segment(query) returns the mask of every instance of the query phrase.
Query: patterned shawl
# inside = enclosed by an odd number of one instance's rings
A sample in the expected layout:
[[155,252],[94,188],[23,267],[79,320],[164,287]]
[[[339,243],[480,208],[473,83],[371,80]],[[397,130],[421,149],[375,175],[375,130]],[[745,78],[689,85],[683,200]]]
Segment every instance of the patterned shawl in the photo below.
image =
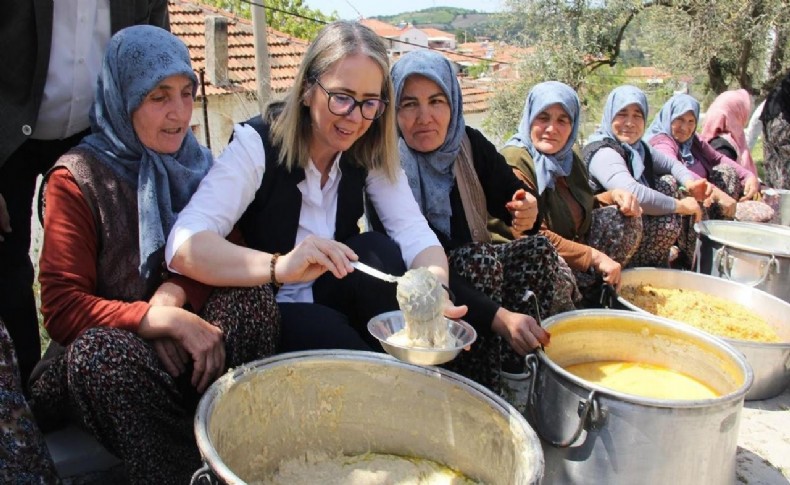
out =
[[124,28],[113,36],[108,47],[97,85],[96,97],[90,114],[92,133],[82,141],[81,146],[92,151],[97,158],[137,191],[140,264],[140,274],[147,278],[156,269],[152,257],[164,244],[179,211],[183,209],[212,164],[212,157],[209,151],[200,145],[189,129],[178,152],[168,154],[156,152],[142,144],[133,128],[132,115],[143,102],[148,93],[166,78],[175,75],[185,75],[193,81],[193,98],[197,88],[197,79],[192,69],[188,50],[182,41],[166,30],[146,25]]

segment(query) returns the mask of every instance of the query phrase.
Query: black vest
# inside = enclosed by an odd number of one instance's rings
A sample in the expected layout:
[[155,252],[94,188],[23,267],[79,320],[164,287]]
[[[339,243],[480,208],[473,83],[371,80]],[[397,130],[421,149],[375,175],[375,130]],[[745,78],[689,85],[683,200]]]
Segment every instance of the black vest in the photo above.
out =
[[[297,184],[305,179],[305,170],[297,166],[290,171],[279,161],[279,149],[272,144],[269,125],[263,122],[259,115],[244,123],[256,129],[263,142],[266,159],[266,169],[260,186],[254,198],[240,219],[238,225],[248,247],[271,253],[277,252],[285,254],[294,248],[298,228],[302,202],[302,196]],[[347,154],[343,154],[339,160],[341,175],[338,193],[336,220],[334,239],[341,242],[360,232],[358,221],[362,217],[364,210],[364,190],[367,170],[350,159]]]
[[[582,148],[582,158],[588,170],[591,160],[597,151],[603,148],[611,148],[621,156],[625,161],[630,174],[634,175],[632,156],[631,152],[627,152],[618,141],[610,138],[605,138],[595,142],[589,143]],[[651,189],[655,190],[656,186],[656,178],[653,169],[653,162],[649,147],[645,144],[644,150],[645,154],[643,162],[644,166],[644,170],[643,174]],[[590,176],[589,182],[591,187],[596,194],[606,191],[594,177]],[[640,143],[643,143],[640,139]]]

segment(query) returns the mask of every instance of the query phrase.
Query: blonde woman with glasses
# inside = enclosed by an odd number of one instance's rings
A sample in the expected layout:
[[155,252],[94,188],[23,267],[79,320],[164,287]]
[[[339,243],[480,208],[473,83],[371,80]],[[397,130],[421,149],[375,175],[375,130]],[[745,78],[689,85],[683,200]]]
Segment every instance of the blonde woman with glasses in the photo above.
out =
[[[394,113],[389,104],[393,97],[386,48],[377,35],[357,22],[338,21],[325,27],[307,50],[293,85],[283,102],[270,105],[266,113],[234,128],[234,138],[178,219],[167,243],[166,258],[172,269],[204,283],[249,286],[268,283],[274,286],[282,318],[282,351],[324,348],[381,349],[365,329],[369,319],[380,313],[398,309],[394,285],[354,271],[351,262],[359,260],[390,274],[403,274],[407,268],[427,267],[447,286],[448,266],[444,250],[422,215],[399,164]],[[385,227],[386,233],[360,233],[358,222],[363,214],[365,197],[374,205]],[[236,245],[225,239],[235,226],[239,229],[245,245]],[[444,314],[456,318],[463,315],[467,309],[448,304]]]

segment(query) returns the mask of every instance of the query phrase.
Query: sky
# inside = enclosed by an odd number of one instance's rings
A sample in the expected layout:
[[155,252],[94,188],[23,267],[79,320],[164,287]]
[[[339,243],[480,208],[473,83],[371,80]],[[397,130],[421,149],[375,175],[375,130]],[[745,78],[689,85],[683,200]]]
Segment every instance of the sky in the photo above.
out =
[[503,0],[398,0],[394,1],[378,0],[305,0],[304,2],[309,8],[321,10],[324,14],[330,14],[335,10],[341,19],[357,19],[360,14],[365,17],[370,17],[380,15],[392,15],[404,12],[416,11],[431,7],[445,6],[472,9],[482,12],[488,12],[501,11],[503,7]]

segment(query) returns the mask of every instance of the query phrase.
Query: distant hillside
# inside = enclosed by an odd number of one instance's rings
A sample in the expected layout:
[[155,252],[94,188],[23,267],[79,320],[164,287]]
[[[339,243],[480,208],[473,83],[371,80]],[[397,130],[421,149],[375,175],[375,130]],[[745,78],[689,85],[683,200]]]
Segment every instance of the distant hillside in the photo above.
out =
[[483,35],[494,36],[495,31],[493,27],[496,22],[496,15],[457,7],[431,7],[419,11],[402,13],[390,16],[378,16],[373,18],[395,25],[403,22],[412,24],[417,27],[432,27],[453,33],[457,31],[467,30],[470,35]]

